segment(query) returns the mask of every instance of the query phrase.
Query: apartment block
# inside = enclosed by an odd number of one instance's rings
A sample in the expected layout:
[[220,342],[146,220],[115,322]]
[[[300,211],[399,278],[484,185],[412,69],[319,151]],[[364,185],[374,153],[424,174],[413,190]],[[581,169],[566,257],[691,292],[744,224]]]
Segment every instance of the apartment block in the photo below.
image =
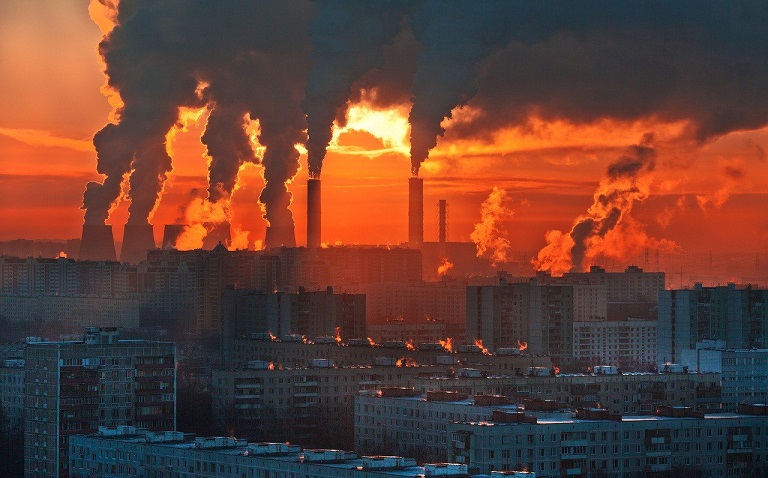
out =
[[88,328],[81,341],[59,342],[35,342],[27,344],[24,374],[24,453],[26,478],[68,477],[68,446],[70,436],[97,432],[99,426],[133,425],[156,430],[174,429],[176,425],[176,390],[175,345],[171,343],[119,339],[119,330],[111,328]]
[[639,476],[699,476],[709,478],[745,476],[764,476],[768,470],[768,407],[743,408],[743,413],[700,414],[681,407],[660,409],[658,416],[616,416],[599,409],[579,410],[573,418],[556,418],[540,419],[522,414],[496,413],[492,421],[474,422],[456,422],[449,424],[448,431],[451,435],[451,461],[465,464],[482,473],[505,469],[528,469],[541,478],[605,476],[611,478],[633,478]]
[[692,289],[660,291],[659,300],[658,329],[658,357],[661,362],[677,362],[681,359],[683,351],[695,349],[697,343],[707,340],[724,341],[727,349],[756,349],[765,348],[768,343],[768,290],[737,286],[732,283],[726,286],[704,287],[699,283]]
[[115,429],[103,428],[91,435],[73,437],[70,444],[70,465],[72,478],[85,478],[108,476],[112,478],[132,478],[137,476],[156,478],[194,478],[215,476],[221,478],[411,478],[433,477],[466,478],[470,476],[466,465],[445,463],[418,465],[414,459],[396,456],[361,456],[344,450],[303,449],[299,446],[283,443],[249,443],[245,440],[234,438],[206,438],[178,432],[155,433],[132,427],[119,427]]
[[609,364],[621,366],[630,370],[636,370],[647,369],[657,363],[657,320],[631,320],[623,321],[602,321],[574,322],[573,329],[573,350],[574,358],[589,361],[600,364]]

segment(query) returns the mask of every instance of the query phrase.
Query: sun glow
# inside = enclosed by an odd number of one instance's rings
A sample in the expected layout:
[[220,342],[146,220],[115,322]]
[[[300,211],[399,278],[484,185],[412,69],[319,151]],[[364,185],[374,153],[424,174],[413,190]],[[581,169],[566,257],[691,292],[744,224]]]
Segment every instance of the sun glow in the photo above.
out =
[[[376,109],[361,102],[350,107],[347,113],[347,124],[343,127],[335,126],[329,150],[341,154],[368,156],[372,158],[387,153],[394,153],[409,156],[410,146],[409,139],[410,127],[408,120],[408,110],[405,106],[389,109]],[[339,139],[342,134],[351,131],[367,132],[381,141],[384,147],[380,149],[371,150],[353,146],[339,145]]]

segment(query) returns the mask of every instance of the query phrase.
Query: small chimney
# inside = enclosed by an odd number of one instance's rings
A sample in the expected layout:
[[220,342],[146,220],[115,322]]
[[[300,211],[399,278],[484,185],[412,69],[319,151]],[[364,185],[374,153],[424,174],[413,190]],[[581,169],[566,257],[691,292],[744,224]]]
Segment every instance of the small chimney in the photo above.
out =
[[408,217],[409,231],[408,242],[413,246],[420,246],[423,242],[423,179],[412,176],[409,180],[409,213]]
[[321,242],[321,184],[319,179],[309,178],[307,184],[307,248],[316,248],[320,246]]
[[155,249],[156,245],[154,239],[153,226],[150,224],[125,224],[123,239],[119,261],[134,264],[147,259],[147,251]]
[[79,260],[102,261],[106,260],[115,261],[116,257],[114,240],[111,225],[97,224],[83,224],[83,230],[79,256]]

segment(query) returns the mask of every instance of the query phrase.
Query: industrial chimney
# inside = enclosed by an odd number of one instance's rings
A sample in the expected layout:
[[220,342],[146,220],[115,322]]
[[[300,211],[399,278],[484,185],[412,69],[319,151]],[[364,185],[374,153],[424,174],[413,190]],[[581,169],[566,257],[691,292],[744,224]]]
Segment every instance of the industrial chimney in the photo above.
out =
[[319,179],[309,178],[307,184],[307,248],[316,248],[320,246],[321,240],[321,184]]
[[108,260],[115,261],[116,257],[114,240],[111,225],[95,224],[84,224],[79,255],[79,260],[84,260],[99,261]]
[[164,226],[164,231],[162,243],[162,248],[167,249],[176,248],[176,242],[181,234],[182,234],[186,225],[182,224],[168,224]]
[[423,179],[412,176],[409,180],[409,213],[408,217],[409,223],[409,230],[408,242],[413,246],[421,245],[423,242]]
[[447,229],[447,201],[444,199],[440,199],[438,203],[438,242],[442,243],[446,243]]
[[119,261],[134,264],[147,259],[147,251],[155,249],[155,244],[153,230],[153,226],[149,224],[125,224],[123,239]]

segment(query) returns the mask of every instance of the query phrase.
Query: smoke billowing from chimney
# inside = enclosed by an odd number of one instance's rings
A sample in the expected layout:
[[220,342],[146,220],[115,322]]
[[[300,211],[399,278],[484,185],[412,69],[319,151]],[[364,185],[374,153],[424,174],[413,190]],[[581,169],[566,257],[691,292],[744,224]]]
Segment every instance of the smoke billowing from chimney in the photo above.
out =
[[474,230],[470,235],[471,240],[475,243],[478,257],[488,257],[494,265],[503,262],[510,262],[511,242],[506,238],[502,224],[512,216],[512,212],[506,204],[507,200],[506,190],[495,186],[481,206],[481,221],[475,224]]
[[371,2],[358,2],[331,0],[316,3],[316,14],[310,26],[310,38],[312,43],[311,60],[312,64],[302,105],[307,117],[308,137],[307,143],[309,174],[310,178],[319,178],[327,147],[332,137],[332,125],[335,119],[343,116],[338,113],[346,107],[353,83],[370,70],[381,67],[383,60],[383,48],[392,42],[400,29],[400,23],[404,14],[419,2],[412,0],[386,0]]
[[622,258],[647,248],[658,248],[669,250],[677,247],[672,242],[648,237],[643,226],[630,217],[634,203],[644,201],[649,195],[652,176],[656,163],[656,153],[653,134],[647,133],[640,143],[629,147],[626,154],[610,164],[594,195],[593,202],[585,214],[576,219],[570,232],[564,234],[560,231],[549,231],[546,236],[547,244],[533,261],[536,268],[558,274],[570,271],[584,271],[596,256],[603,255]]

